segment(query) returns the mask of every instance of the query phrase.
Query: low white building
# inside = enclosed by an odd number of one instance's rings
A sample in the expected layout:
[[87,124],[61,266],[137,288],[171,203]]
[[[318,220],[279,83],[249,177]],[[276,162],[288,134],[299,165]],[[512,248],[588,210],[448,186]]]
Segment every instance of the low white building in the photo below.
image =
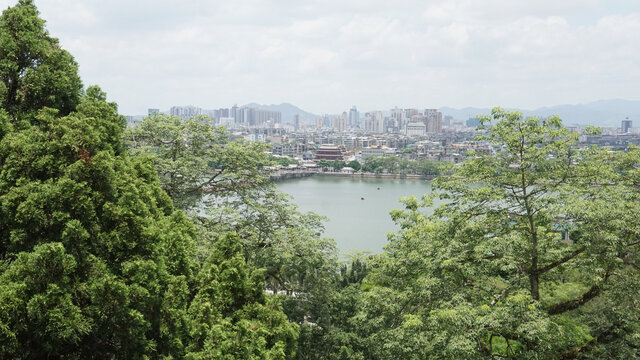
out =
[[407,123],[406,128],[406,135],[409,136],[425,136],[426,132],[426,126],[424,123],[420,122],[414,122],[410,123]]

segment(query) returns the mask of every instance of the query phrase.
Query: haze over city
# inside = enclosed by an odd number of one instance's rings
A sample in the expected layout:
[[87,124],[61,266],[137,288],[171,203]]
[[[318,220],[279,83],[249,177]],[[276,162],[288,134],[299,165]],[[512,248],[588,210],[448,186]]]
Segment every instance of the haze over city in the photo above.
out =
[[[48,29],[77,60],[85,85],[99,84],[124,114],[145,114],[148,107],[166,109],[175,104],[191,104],[204,107],[228,106],[232,104],[289,102],[314,113],[340,113],[356,103],[360,109],[386,109],[396,106],[463,107],[467,106],[488,107],[497,105],[529,109],[544,106],[581,103],[614,98],[637,100],[640,87],[640,70],[636,65],[640,59],[640,3],[633,1],[611,1],[589,0],[517,2],[503,0],[475,1],[322,1],[298,2],[236,1],[232,2],[108,1],[55,0],[38,2],[41,16],[46,19]],[[15,2],[2,0],[0,4],[4,10]]]

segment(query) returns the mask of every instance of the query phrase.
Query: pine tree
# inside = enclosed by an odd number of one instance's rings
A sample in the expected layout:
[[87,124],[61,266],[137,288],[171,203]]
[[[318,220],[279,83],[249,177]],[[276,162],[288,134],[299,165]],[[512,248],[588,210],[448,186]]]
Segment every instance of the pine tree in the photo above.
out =
[[[242,261],[227,262],[224,256],[212,256],[202,268],[195,260],[195,227],[182,211],[175,211],[169,196],[163,191],[150,161],[128,155],[121,142],[125,123],[115,104],[107,102],[105,93],[95,86],[83,92],[74,60],[48,35],[32,1],[22,0],[0,16],[0,195],[0,358],[25,359],[60,358],[83,359],[115,358],[119,359],[182,358],[195,349],[204,356],[216,354],[250,354],[257,359],[268,353],[274,358],[284,358],[294,353],[298,327],[288,323],[278,304],[263,295],[259,276],[249,276],[250,270]],[[225,350],[217,338],[240,341],[239,349]],[[199,306],[210,307],[216,316],[205,318],[196,310]],[[228,237],[223,237],[218,248],[235,250]],[[197,330],[204,326],[212,330],[203,341]],[[214,344],[210,348],[198,349],[196,343]],[[220,294],[223,298],[203,297],[205,293]],[[217,281],[209,282],[205,276],[214,273]]]

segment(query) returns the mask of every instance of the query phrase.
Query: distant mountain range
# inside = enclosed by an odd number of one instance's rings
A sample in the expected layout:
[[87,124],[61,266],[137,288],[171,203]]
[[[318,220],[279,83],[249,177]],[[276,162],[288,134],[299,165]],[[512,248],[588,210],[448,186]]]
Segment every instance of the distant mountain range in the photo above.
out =
[[[532,116],[543,117],[557,115],[561,117],[565,125],[573,125],[620,126],[620,122],[627,117],[634,122],[634,126],[640,127],[640,101],[616,99],[602,100],[581,104],[544,107],[531,110],[519,109],[525,116]],[[299,114],[301,122],[305,124],[313,124],[317,115],[308,112],[288,103],[283,103],[279,105],[265,105],[250,103],[245,106],[268,110],[281,111],[283,123],[292,123],[294,114]],[[459,109],[448,107],[441,107],[439,111],[458,120],[463,120],[480,115],[486,115],[491,113],[491,108],[482,108],[468,107]],[[365,112],[361,112],[361,119]],[[387,115],[388,111],[382,111]]]
[[294,115],[298,114],[300,117],[300,124],[313,124],[318,115],[313,114],[305,111],[291,104],[287,103],[282,103],[278,105],[273,104],[269,105],[265,105],[254,103],[250,103],[243,106],[264,110],[277,111],[281,111],[281,119],[283,124],[293,124],[294,120]]
[[[518,109],[526,116],[531,116],[544,117],[554,115],[559,115],[565,125],[579,124],[584,125],[609,126],[620,126],[621,121],[627,117],[634,122],[634,126],[640,127],[640,101],[614,99],[610,100],[600,100],[584,104],[568,105],[560,105],[529,110]],[[464,120],[477,115],[483,115],[490,114],[491,108],[478,108],[470,107],[459,109],[443,107],[439,109],[444,115],[448,115],[460,120]]]
[[[532,110],[518,109],[526,116],[544,117],[553,115],[557,115],[561,117],[565,125],[573,125],[620,126],[621,121],[628,117],[633,123],[634,127],[640,127],[640,101],[616,99],[602,100],[582,104],[568,105],[559,105],[548,107],[543,107]],[[250,103],[243,106],[266,110],[281,111],[283,124],[293,124],[294,115],[299,114],[301,124],[313,124],[318,115],[305,111],[294,105],[286,103],[266,105],[254,103]],[[438,109],[446,116],[451,116],[455,119],[464,121],[471,117],[490,114],[491,108],[466,107],[459,109],[448,107],[442,107]],[[389,115],[389,110],[382,110],[385,116]],[[143,119],[143,115],[132,117],[136,119]],[[364,116],[364,112],[360,113],[361,121]]]

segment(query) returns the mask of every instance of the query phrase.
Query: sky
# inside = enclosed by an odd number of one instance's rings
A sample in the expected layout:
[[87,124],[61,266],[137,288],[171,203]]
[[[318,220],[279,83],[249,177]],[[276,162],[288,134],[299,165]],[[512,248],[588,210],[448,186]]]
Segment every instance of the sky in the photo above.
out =
[[[313,113],[341,113],[354,105],[363,110],[388,109],[395,106],[417,108],[498,106],[528,109],[551,105],[584,103],[601,99],[618,99],[640,100],[640,1],[632,0],[332,0],[214,0],[35,0],[49,31],[76,59],[85,85],[99,85],[126,115],[146,114],[148,108],[168,109],[174,105],[193,105],[210,109],[254,102],[265,104],[291,103]],[[2,10],[16,2],[0,0]]]

